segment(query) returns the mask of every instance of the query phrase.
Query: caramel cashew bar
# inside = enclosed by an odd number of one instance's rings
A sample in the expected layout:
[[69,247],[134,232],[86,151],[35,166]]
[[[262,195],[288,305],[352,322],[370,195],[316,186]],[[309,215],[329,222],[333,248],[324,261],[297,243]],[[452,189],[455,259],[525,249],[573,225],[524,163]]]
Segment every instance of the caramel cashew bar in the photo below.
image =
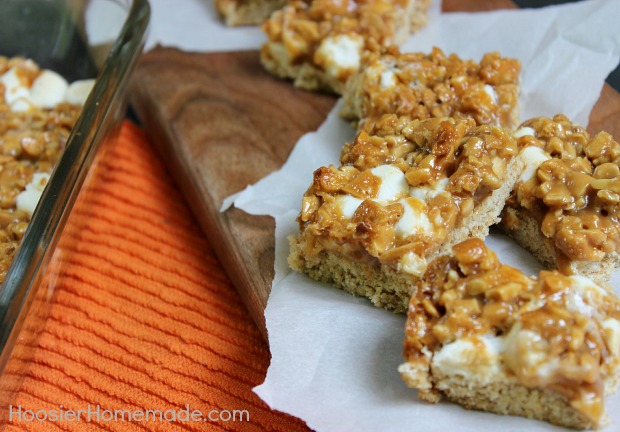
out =
[[477,126],[472,119],[436,118],[420,121],[386,114],[369,132],[362,131],[342,151],[342,167],[321,167],[314,172],[314,181],[302,199],[302,209],[298,218],[300,229],[299,234],[291,238],[291,253],[288,259],[291,267],[317,280],[331,283],[349,293],[368,297],[375,305],[399,312],[404,312],[414,286],[424,272],[428,260],[465,238],[486,236],[490,225],[499,221],[499,214],[522,169],[516,141],[511,131],[490,125]]
[[502,215],[501,227],[549,268],[558,268],[565,274],[584,274],[601,283],[606,282],[620,265],[620,145],[609,133],[601,132],[592,138],[583,127],[572,122],[563,114],[551,118],[540,117],[526,121],[517,132],[520,147],[529,147],[524,151],[528,156],[529,166],[518,181]]
[[261,62],[267,70],[278,77],[293,79],[295,86],[310,90],[324,90],[341,94],[346,82],[359,68],[363,51],[379,51],[389,46],[403,43],[411,32],[425,24],[427,11],[430,4],[430,0],[346,0],[342,1],[328,0],[292,0],[282,9],[275,12],[262,26],[268,40],[261,49]]
[[50,70],[41,70],[37,64],[24,58],[8,58],[0,56],[0,283],[3,280],[25,233],[35,208],[51,174],[63,151],[70,132],[78,117],[85,99],[93,84],[93,80],[82,80],[69,84],[61,76]]
[[406,361],[398,369],[408,386],[419,389],[419,398],[435,403],[443,396],[468,408],[503,414],[524,416],[574,428],[599,428],[607,423],[604,406],[605,395],[615,391],[618,383],[620,358],[620,303],[615,295],[582,276],[565,276],[556,271],[542,271],[537,278],[528,277],[514,268],[500,263],[495,254],[478,239],[469,239],[453,247],[451,254],[439,257],[430,264],[410,301],[405,332],[404,354]]
[[215,0],[215,8],[228,26],[260,25],[275,11],[282,8],[286,5],[286,0]]
[[472,60],[463,60],[454,54],[448,56],[440,48],[434,48],[431,53],[402,53],[395,47],[383,53],[370,52],[365,55],[358,73],[349,80],[343,94],[343,108],[340,114],[345,118],[360,122],[360,128],[366,128],[381,115],[389,113],[419,119],[434,117],[471,117],[479,124],[492,124],[513,129],[518,125],[519,82],[521,66],[519,60],[501,57],[497,52],[485,54],[479,63]]

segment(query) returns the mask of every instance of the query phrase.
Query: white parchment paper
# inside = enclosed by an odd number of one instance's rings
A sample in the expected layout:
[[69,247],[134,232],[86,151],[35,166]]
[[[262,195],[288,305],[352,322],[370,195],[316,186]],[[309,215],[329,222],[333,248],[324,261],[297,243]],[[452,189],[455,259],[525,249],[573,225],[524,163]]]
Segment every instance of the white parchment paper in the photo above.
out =
[[145,47],[146,51],[157,45],[180,48],[186,51],[211,52],[226,51],[257,50],[266,40],[264,33],[256,26],[228,27],[223,24],[216,11],[212,0],[149,0],[152,9],[150,30]]
[[[338,104],[318,131],[306,135],[298,142],[284,168],[237,195],[235,205],[252,214],[270,214],[276,218],[276,274],[266,312],[266,317],[272,360],[266,379],[255,391],[270,407],[303,418],[310,427],[320,431],[425,431],[549,431],[561,429],[542,422],[470,411],[449,403],[431,405],[417,400],[415,391],[406,388],[396,369],[401,362],[404,318],[373,307],[366,299],[356,298],[289,270],[286,261],[289,247],[285,237],[297,231],[295,219],[299,211],[302,196],[312,179],[312,172],[321,165],[337,164],[341,146],[354,135],[354,130],[337,116]],[[447,14],[434,18],[425,30],[411,38],[405,49],[427,51],[434,45],[461,57],[479,60],[485,52],[496,50],[522,60],[522,119],[540,115],[551,116],[560,112],[585,125],[607,75],[618,63],[620,55],[620,35],[617,24],[620,17],[620,0],[591,0],[578,3],[542,9],[470,14]],[[492,235],[486,241],[504,261],[533,274],[540,268],[530,255],[501,235]],[[608,410],[614,422],[609,430],[620,430],[620,397],[608,398]],[[617,287],[620,278],[617,274],[612,283]]]

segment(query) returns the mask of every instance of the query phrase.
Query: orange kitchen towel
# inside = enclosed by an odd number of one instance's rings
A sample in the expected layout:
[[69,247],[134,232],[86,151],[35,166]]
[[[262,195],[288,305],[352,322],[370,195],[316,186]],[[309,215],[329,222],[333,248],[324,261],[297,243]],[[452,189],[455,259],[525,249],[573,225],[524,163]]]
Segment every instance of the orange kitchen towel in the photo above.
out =
[[87,192],[81,194],[63,234],[40,295],[49,299],[45,306],[28,317],[23,333],[35,335],[21,338],[3,377],[5,388],[10,378],[19,384],[10,398],[3,425],[6,431],[308,431],[302,421],[269,409],[250,389],[262,382],[269,363],[268,348],[171,178],[141,129],[126,120],[116,141],[105,144],[88,184]]

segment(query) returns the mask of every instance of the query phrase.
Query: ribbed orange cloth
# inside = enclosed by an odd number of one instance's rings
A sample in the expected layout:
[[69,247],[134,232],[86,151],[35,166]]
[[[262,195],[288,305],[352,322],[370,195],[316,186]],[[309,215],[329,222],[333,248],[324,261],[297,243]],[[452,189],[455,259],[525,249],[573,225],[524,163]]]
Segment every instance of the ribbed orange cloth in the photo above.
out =
[[18,391],[10,397],[10,418],[3,419],[5,430],[52,431],[216,431],[308,431],[303,421],[270,410],[250,389],[261,382],[269,363],[268,349],[215,255],[155,151],[140,128],[126,121],[117,140],[106,144],[86,195],[81,195],[61,239],[59,251],[63,264],[49,277],[49,306],[28,319],[25,328],[43,328],[37,337],[20,341],[21,346],[10,360],[4,379],[20,377]]

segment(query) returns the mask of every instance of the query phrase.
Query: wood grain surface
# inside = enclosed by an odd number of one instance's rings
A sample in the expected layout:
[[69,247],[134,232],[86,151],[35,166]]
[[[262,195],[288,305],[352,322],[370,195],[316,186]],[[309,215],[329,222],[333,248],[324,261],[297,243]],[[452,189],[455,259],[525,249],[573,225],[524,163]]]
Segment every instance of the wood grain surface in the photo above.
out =
[[[219,210],[223,199],[257,181],[282,165],[296,142],[303,134],[318,128],[336,101],[336,97],[297,90],[289,83],[272,78],[261,68],[257,52],[214,53],[190,53],[159,47],[143,55],[135,73],[130,95],[131,103],[153,142],[158,148],[206,234],[256,322],[266,336],[264,312],[273,277],[274,247],[274,223],[270,217],[255,217],[233,208],[222,214]],[[591,117],[590,132],[605,130],[620,137],[620,94],[606,85]],[[481,11],[516,7],[508,0],[443,0],[444,11]]]
[[296,142],[304,133],[318,128],[336,101],[335,97],[297,90],[286,82],[275,80],[262,69],[257,52],[246,52],[207,54],[191,54],[172,49],[158,48],[143,56],[135,73],[131,93],[131,103],[154,143],[159,149],[204,231],[261,330],[265,333],[264,312],[274,273],[274,223],[272,218],[251,216],[233,207],[222,214],[219,210],[224,198],[245,188],[281,166]]

